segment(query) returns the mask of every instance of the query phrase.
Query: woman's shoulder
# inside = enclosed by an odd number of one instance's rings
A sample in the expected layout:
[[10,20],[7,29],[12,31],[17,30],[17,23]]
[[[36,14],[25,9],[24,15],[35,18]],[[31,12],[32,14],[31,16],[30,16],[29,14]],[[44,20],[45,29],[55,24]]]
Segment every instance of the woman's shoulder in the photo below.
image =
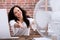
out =
[[15,20],[11,20],[10,23],[11,24],[15,24],[16,23]]
[[10,22],[15,22],[15,20],[10,20]]
[[31,24],[34,20],[33,18],[26,18],[28,19]]
[[32,18],[26,18],[29,20],[35,20]]

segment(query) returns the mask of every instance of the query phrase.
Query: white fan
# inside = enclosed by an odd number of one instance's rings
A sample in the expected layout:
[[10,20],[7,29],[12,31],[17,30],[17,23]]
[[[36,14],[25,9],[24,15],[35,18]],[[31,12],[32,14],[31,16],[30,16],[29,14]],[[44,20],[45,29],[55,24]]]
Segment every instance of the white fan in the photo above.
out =
[[52,12],[51,19],[51,21],[48,27],[48,34],[52,36],[56,36],[57,38],[57,40],[60,40],[60,12]]
[[50,16],[49,12],[41,11],[38,12],[33,15],[35,15],[34,18],[38,26],[37,27],[38,32],[42,35],[44,35],[40,32],[45,32],[45,28],[46,28],[50,20]]
[[[47,24],[50,24],[48,25],[48,31],[50,31],[50,32],[52,31],[53,34],[51,34],[57,36],[57,40],[60,40],[60,4],[59,3],[60,3],[60,0],[49,0],[49,3],[52,9],[52,11],[51,12],[46,12],[45,10],[41,10],[41,9],[39,9],[41,7],[41,5],[40,6],[38,5],[39,4],[43,3],[43,1],[41,3],[38,2],[37,4],[34,11],[34,18],[38,26],[37,26],[37,29],[39,33],[40,33],[41,35],[44,35],[41,33],[40,29],[42,29],[45,28],[47,26]],[[39,8],[37,9],[37,7]],[[40,0],[41,1],[41,0]],[[39,10],[38,9],[39,9]],[[51,14],[50,13],[51,13]],[[56,34],[56,35],[55,35]]]
[[34,18],[38,26],[37,27],[38,32],[42,35],[41,31],[44,32],[45,30],[42,31],[41,29],[46,29],[44,28],[48,26],[47,25],[50,19],[50,15],[49,12],[46,12],[45,9],[41,9],[41,6],[43,6],[45,1],[46,0],[39,0],[39,2],[37,2],[37,3],[34,10],[34,14],[33,18]]
[[52,9],[52,11],[57,12],[55,11],[60,11],[60,0],[49,0],[49,3]]

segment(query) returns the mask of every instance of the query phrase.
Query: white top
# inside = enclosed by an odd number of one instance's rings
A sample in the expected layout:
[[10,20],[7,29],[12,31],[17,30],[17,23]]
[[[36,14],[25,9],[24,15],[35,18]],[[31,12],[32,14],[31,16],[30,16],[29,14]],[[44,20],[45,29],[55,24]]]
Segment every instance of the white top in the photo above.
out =
[[[18,36],[19,32],[23,32],[23,30],[25,31],[26,27],[28,30],[26,23],[24,22],[21,24],[25,27],[22,29],[23,28],[14,28],[14,24],[16,23],[15,20],[11,20],[10,23],[11,28],[15,36],[17,34]],[[22,35],[22,34],[21,33],[21,35]]]
[[[14,28],[14,24],[16,23],[15,20],[11,20],[10,23],[11,28],[15,36],[15,34],[19,35],[17,34],[24,35],[29,35],[30,31],[30,28],[27,28],[27,26],[25,22],[24,22],[21,24],[25,27],[23,29],[21,28]],[[32,23],[33,19],[32,18],[28,18],[29,22],[30,20],[30,26]],[[34,29],[33,26],[32,29]]]

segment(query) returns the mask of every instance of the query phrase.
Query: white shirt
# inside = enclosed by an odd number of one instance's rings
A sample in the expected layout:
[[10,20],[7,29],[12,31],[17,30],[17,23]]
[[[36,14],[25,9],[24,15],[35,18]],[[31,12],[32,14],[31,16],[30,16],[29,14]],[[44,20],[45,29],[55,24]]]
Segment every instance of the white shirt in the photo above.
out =
[[25,22],[24,22],[21,24],[25,27],[23,28],[14,28],[14,24],[16,23],[15,20],[11,20],[10,23],[11,28],[14,34],[12,35],[29,35],[30,29],[31,28],[27,28],[27,26]]

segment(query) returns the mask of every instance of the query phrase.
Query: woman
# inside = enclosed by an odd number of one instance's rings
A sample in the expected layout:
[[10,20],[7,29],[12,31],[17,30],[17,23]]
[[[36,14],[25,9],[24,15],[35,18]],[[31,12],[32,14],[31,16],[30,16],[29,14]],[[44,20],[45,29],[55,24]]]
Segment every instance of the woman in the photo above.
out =
[[19,35],[17,36],[24,35],[29,35],[30,29],[29,25],[30,27],[30,23],[26,16],[26,13],[23,9],[16,5],[17,6],[12,7],[8,15],[9,21],[9,23],[14,34],[12,35]]

